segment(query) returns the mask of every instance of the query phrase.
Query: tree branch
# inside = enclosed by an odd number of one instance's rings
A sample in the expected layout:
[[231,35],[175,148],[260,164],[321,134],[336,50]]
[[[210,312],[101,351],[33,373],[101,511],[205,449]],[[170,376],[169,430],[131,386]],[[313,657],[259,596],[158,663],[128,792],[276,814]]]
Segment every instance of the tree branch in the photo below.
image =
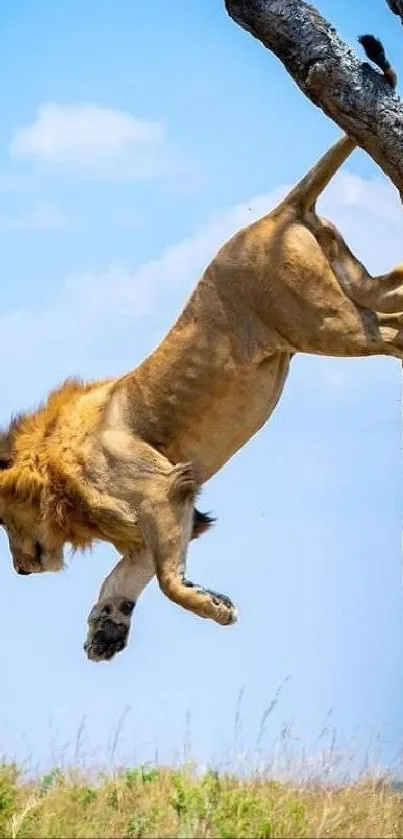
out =
[[400,17],[402,24],[403,22],[403,0],[386,0],[386,2],[390,10],[396,15]]
[[366,62],[360,61],[351,49],[341,40],[333,26],[322,17],[317,10],[302,0],[225,0],[225,5],[230,16],[278,57],[299,87],[313,103],[319,107],[362,147],[366,150],[388,176],[403,197],[403,104],[401,99],[394,93],[382,74],[375,70]]

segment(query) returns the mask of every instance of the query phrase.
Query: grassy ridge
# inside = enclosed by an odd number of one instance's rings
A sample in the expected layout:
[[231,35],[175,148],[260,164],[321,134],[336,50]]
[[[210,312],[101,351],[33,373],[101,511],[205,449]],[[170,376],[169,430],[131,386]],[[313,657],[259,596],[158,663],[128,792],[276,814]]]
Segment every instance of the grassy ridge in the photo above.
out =
[[340,788],[293,786],[261,779],[242,780],[210,772],[199,778],[189,770],[175,771],[145,767],[123,770],[112,775],[101,774],[95,780],[74,772],[66,773],[56,769],[34,782],[23,778],[16,765],[0,765],[0,837],[34,837],[50,839],[61,837],[145,837],[177,837],[181,839],[196,837],[258,837],[358,837],[403,837],[403,795],[391,790],[387,783],[367,781]]

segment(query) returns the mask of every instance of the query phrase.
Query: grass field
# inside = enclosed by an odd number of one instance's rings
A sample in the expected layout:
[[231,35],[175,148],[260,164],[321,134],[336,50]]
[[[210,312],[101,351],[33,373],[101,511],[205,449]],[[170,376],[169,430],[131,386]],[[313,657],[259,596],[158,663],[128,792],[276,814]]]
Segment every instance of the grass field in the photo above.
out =
[[25,778],[14,764],[2,764],[0,768],[0,837],[128,837],[132,839],[136,837],[223,837],[328,837],[403,837],[403,795],[393,790],[386,780],[368,780],[339,787],[295,785],[252,777],[246,780],[210,771],[201,776],[189,769],[175,771],[153,767],[127,768],[115,773],[93,776],[55,769],[34,781]]

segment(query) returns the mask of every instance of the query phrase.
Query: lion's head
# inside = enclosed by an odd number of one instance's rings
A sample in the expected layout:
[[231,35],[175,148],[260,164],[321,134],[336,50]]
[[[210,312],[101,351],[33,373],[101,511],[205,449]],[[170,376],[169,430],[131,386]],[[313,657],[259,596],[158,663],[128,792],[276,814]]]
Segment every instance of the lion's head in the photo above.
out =
[[0,520],[8,539],[15,570],[21,574],[57,571],[63,567],[63,548],[67,542],[75,549],[87,547],[101,535],[80,485],[77,453],[81,439],[73,409],[81,395],[92,391],[97,386],[70,378],[48,396],[46,403],[36,410],[13,419],[8,428],[0,434]]
[[14,420],[7,431],[0,434],[0,523],[7,536],[14,567],[17,573],[24,575],[46,571],[57,571],[63,567],[63,540],[60,532],[50,530],[44,514],[45,510],[43,506],[45,482],[39,471],[34,468],[34,458],[31,462],[26,458],[18,458],[15,443],[21,424],[21,420]]

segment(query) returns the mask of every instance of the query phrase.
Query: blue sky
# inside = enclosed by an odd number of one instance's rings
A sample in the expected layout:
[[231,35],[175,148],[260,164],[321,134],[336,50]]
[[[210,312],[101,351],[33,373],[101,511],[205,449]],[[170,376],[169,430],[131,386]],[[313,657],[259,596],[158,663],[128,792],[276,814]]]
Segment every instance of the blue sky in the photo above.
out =
[[[205,487],[202,506],[218,515],[217,527],[189,550],[192,577],[232,596],[241,610],[239,624],[228,630],[198,619],[166,601],[153,582],[138,603],[128,650],[105,666],[87,662],[82,649],[88,612],[115,557],[106,545],[72,561],[64,574],[22,579],[13,573],[4,537],[0,537],[0,612],[2,692],[0,722],[0,750],[35,764],[74,758],[80,726],[85,721],[78,752],[94,760],[174,760],[190,753],[202,763],[236,758],[271,762],[286,738],[294,752],[314,756],[329,740],[321,730],[334,728],[338,746],[352,745],[362,762],[370,748],[388,765],[403,745],[403,601],[401,555],[402,464],[401,369],[392,359],[341,360],[300,357],[294,360],[284,396],[269,425]],[[209,259],[231,233],[268,209],[340,133],[337,127],[305,100],[277,60],[227,18],[221,0],[177,0],[176,4],[70,0],[69,4],[17,0],[1,7],[0,243],[3,282],[0,309],[0,365],[1,419],[42,399],[49,388],[71,373],[90,377],[124,372],[137,364],[167,330]],[[370,270],[381,272],[402,259],[403,216],[397,196],[369,158],[357,151],[323,197],[322,210],[334,219]],[[401,75],[402,30],[381,0],[372,0],[362,16],[362,0],[320,0],[319,7],[352,45],[364,30],[380,35]],[[260,733],[262,716],[280,689],[278,701]],[[242,689],[241,724],[236,724],[237,700]],[[112,734],[124,714],[116,750]]]

